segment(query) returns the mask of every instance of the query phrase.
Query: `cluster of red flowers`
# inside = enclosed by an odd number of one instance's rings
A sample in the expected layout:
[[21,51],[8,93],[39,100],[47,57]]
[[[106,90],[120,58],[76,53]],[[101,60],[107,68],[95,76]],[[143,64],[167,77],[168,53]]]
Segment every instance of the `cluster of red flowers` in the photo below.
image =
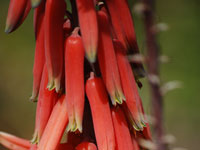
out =
[[[32,101],[37,101],[37,105],[34,136],[31,142],[0,131],[0,143],[9,149],[18,150],[38,149],[39,150],[120,150],[138,150],[143,149],[138,143],[139,138],[151,139],[148,123],[144,113],[141,99],[138,93],[137,86],[138,78],[144,75],[142,64],[129,62],[127,55],[139,53],[131,14],[127,0],[105,0],[101,1],[93,0],[74,0],[68,1],[68,5],[71,5],[71,12],[67,7],[67,3],[63,0],[10,0],[6,25],[6,32],[9,33],[18,28],[25,19],[31,8],[31,4],[34,9],[34,28],[36,41],[35,56],[33,72],[34,79],[33,84]],[[67,140],[63,143],[60,142],[65,132],[67,135]]]

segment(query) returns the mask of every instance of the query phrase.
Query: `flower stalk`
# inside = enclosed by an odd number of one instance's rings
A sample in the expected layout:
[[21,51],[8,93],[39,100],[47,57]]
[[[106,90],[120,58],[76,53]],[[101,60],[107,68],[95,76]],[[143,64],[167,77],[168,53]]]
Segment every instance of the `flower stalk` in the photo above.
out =
[[155,10],[155,0],[142,0],[143,3],[145,7],[144,14],[144,24],[146,33],[147,53],[147,59],[148,77],[151,90],[152,112],[155,119],[154,129],[155,131],[157,147],[155,148],[158,150],[166,150],[167,148],[163,140],[164,135],[163,120],[163,97],[160,88],[159,80],[158,82],[153,79],[158,78],[156,79],[160,80],[159,67],[160,66],[159,59],[160,51],[159,46],[157,40],[157,33],[153,28],[155,24],[155,14],[154,16]]

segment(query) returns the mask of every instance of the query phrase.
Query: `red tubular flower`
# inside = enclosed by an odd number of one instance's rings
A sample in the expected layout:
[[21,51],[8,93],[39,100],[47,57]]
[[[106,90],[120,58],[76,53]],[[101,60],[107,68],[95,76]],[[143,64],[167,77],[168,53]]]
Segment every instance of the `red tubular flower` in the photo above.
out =
[[78,130],[82,133],[82,125],[84,106],[85,95],[84,94],[84,49],[82,41],[82,39],[78,34],[79,28],[75,28],[75,29],[70,37],[68,37],[65,43],[65,82],[66,96],[67,106],[69,118],[68,130],[74,131]]
[[116,150],[136,150],[133,147],[132,141],[130,133],[127,122],[126,123],[126,119],[122,110],[120,109],[122,108],[114,108],[111,110],[113,123],[115,131],[116,146]]
[[113,104],[116,105],[116,103],[122,104],[123,100],[125,100],[125,99],[121,86],[120,76],[119,74],[117,62],[111,37],[111,34],[109,28],[109,24],[107,16],[105,12],[101,11],[98,12],[99,32],[99,42],[98,53],[98,57],[100,68],[103,78],[105,84],[112,101]]
[[35,37],[37,40],[37,32],[38,34],[42,23],[44,22],[45,8],[46,0],[43,0],[41,4],[36,8],[34,10],[34,14],[33,23],[34,27]]
[[29,149],[31,145],[29,141],[27,140],[25,140],[23,139],[10,134],[2,132],[0,132],[0,144],[1,144],[7,148],[9,149],[16,150],[29,150]]
[[35,55],[33,71],[33,88],[32,95],[30,99],[33,101],[36,101],[39,91],[42,75],[43,70],[45,62],[45,56],[44,39],[44,23],[43,19],[41,19],[41,23],[39,27],[40,29],[38,31],[36,41]]
[[[115,3],[116,3],[116,7],[118,11],[117,10],[120,20],[120,21],[122,24],[122,25],[124,32],[127,43],[127,48],[128,48],[130,52],[128,53],[134,54],[138,54],[139,52],[139,50],[137,42],[136,35],[134,27],[134,25],[131,12],[128,5],[128,1],[126,0],[116,0]],[[137,78],[143,77],[145,76],[145,72],[142,63],[133,63],[133,70],[136,77]]]
[[[128,4],[127,0],[106,0],[106,3],[108,7],[110,13],[113,26],[118,39],[120,40],[125,48],[124,50],[126,51],[130,50],[135,52],[133,53],[138,53],[139,51],[137,43],[135,31],[133,22],[132,17]],[[119,26],[120,23],[121,28],[117,27]],[[125,43],[127,45],[124,45],[124,41]],[[118,11],[115,10],[117,9]]]
[[34,136],[32,140],[33,143],[38,143],[41,138],[48,121],[53,108],[55,104],[57,99],[58,99],[58,95],[55,91],[55,90],[50,91],[47,89],[48,79],[48,74],[47,69],[45,64],[45,66],[43,72],[40,89],[39,94],[38,102],[37,105],[36,120],[35,127],[35,131]]
[[118,11],[117,12],[117,13],[119,16],[122,26],[126,39],[128,47],[128,48],[132,48],[130,50],[134,51],[134,53],[138,53],[139,51],[137,43],[135,31],[133,22],[132,17],[128,4],[127,0],[115,0],[115,4],[114,4],[116,7]]
[[32,95],[30,99],[33,101],[36,101],[39,91],[41,79],[45,61],[45,48],[44,29],[44,20],[45,4],[45,0],[40,4],[40,6],[34,9],[34,25],[35,37],[36,41],[35,54],[33,70],[33,86]]
[[75,150],[97,150],[97,148],[95,144],[93,143],[87,142],[83,142],[81,143],[77,146],[76,146]]
[[64,42],[63,25],[64,21],[64,17],[66,6],[65,1],[63,0],[58,0],[60,1],[54,0],[48,0],[46,1],[45,14],[45,48],[46,62],[48,70],[49,76],[49,82],[48,87],[50,90],[55,88],[57,92],[60,90],[61,80],[63,68],[63,64]]
[[122,44],[119,41],[115,40],[114,39],[114,44],[117,58],[119,69],[120,67],[120,73],[122,84],[123,90],[126,97],[126,103],[128,108],[130,112],[132,117],[131,118],[133,126],[136,130],[143,130],[144,123],[142,111],[140,105],[140,98],[137,89],[137,87],[131,67],[128,60],[125,55],[124,52],[124,48]]
[[27,16],[31,8],[30,0],[10,0],[10,2],[8,12],[6,23],[5,31],[6,33],[10,33],[12,32],[20,26],[23,22]]
[[58,100],[55,106],[54,107],[52,112],[45,129],[41,139],[38,146],[38,150],[52,150],[56,149],[59,144],[62,137],[65,129],[68,123],[68,119],[67,106],[65,98],[65,95],[62,95]]
[[[106,4],[107,4],[114,31],[117,38],[121,42],[124,47],[124,51],[127,53],[131,54],[135,54],[139,53],[139,50],[137,42],[136,37],[134,26],[131,13],[129,8],[127,0],[106,0]],[[135,77],[138,78],[143,77],[145,76],[145,72],[142,64],[140,63],[133,63],[132,65],[134,69],[133,69]]]
[[98,26],[96,12],[94,7],[94,3],[93,0],[76,0],[77,9],[78,13],[80,28],[81,28],[81,32],[85,49],[86,53],[86,56],[88,60],[92,63],[94,63],[96,59],[97,48],[98,40]]
[[109,11],[110,17],[114,31],[114,33],[118,40],[120,40],[120,41],[126,49],[125,50],[126,52],[127,48],[125,36],[125,33],[124,33],[121,20],[116,10],[118,10],[115,3],[115,0],[106,0],[106,3]]
[[97,143],[98,147],[99,150],[115,150],[115,140],[114,131],[111,114],[109,105],[109,101],[107,95],[106,90],[104,86],[103,81],[99,78],[97,78],[91,75],[91,77],[87,80],[86,85],[86,93],[90,104],[92,115],[95,133]]

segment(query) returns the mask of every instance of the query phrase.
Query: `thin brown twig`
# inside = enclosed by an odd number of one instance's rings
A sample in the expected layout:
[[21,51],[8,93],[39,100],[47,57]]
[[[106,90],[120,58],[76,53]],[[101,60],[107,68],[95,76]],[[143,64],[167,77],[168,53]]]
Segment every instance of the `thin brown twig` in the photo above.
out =
[[166,150],[167,148],[165,144],[162,139],[163,139],[164,134],[163,119],[163,98],[160,89],[160,81],[159,66],[160,68],[159,59],[160,51],[157,40],[157,33],[153,28],[155,24],[155,15],[154,17],[155,9],[155,0],[142,0],[143,3],[145,7],[144,14],[144,23],[146,35],[147,51],[147,61],[148,77],[151,90],[152,110],[153,115],[155,118],[155,123],[153,128],[154,128],[156,144],[157,146],[157,150]]

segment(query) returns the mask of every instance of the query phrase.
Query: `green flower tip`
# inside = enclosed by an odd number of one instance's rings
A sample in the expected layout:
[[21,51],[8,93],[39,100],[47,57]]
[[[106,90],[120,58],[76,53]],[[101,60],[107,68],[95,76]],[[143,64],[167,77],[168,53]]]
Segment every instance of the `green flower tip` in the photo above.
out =
[[87,60],[91,63],[95,63],[96,61],[96,50],[92,50],[88,52],[86,52],[86,56]]
[[38,7],[42,0],[31,0],[32,9],[33,8],[34,8]]
[[8,24],[6,24],[5,30],[5,34],[6,33],[8,34],[12,32],[12,26]]

